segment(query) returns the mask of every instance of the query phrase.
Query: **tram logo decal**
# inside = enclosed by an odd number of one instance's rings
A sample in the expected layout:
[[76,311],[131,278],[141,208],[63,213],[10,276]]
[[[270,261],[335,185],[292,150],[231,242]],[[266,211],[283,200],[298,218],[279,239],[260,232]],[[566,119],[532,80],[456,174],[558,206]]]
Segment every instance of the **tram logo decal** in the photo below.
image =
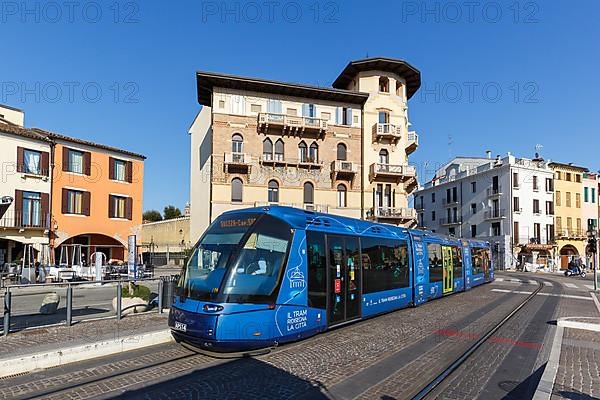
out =
[[290,282],[290,288],[295,289],[300,289],[305,287],[306,283],[304,273],[300,270],[300,266],[297,266],[289,271],[288,276],[288,278]]

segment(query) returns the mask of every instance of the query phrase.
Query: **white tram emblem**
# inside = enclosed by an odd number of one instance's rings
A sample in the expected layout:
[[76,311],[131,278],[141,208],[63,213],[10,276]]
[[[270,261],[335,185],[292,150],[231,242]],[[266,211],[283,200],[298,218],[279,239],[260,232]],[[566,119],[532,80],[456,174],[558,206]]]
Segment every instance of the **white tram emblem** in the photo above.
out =
[[290,288],[304,288],[305,286],[305,277],[299,266],[298,267],[291,269],[289,273],[288,274],[288,278],[290,282]]

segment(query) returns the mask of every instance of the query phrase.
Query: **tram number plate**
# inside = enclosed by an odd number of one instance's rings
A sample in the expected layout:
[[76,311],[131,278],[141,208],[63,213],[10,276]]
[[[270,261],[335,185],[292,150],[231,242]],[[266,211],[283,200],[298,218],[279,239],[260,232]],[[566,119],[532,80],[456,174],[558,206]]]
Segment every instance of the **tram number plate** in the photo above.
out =
[[175,327],[175,329],[180,331],[185,332],[187,331],[187,324],[181,322],[175,321],[174,329]]

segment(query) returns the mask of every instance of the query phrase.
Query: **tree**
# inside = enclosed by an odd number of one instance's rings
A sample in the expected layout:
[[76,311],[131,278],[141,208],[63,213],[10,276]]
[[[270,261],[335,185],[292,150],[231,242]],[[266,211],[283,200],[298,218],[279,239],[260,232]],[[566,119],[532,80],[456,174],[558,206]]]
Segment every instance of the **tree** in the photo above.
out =
[[180,209],[172,205],[171,205],[164,207],[163,217],[164,215],[164,220],[167,220],[177,218],[182,216]]
[[160,212],[156,210],[149,210],[143,213],[143,221],[154,222],[160,221],[164,220]]

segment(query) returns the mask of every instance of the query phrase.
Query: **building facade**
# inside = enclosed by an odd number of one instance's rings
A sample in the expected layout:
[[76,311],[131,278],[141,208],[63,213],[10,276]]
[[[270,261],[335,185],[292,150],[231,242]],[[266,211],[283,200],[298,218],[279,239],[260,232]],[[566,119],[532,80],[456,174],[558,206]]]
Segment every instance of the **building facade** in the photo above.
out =
[[142,223],[143,199],[144,156],[126,151],[53,133],[48,133],[55,143],[54,158],[54,169],[52,189],[52,233],[50,245],[54,252],[56,263],[72,263],[74,247],[80,244],[81,258],[88,262],[91,255],[96,252],[102,252],[107,260],[125,261],[129,235],[139,235],[139,227]]
[[194,245],[190,239],[190,216],[183,216],[181,217],[167,220],[152,222],[146,222],[142,224],[140,237],[145,259],[148,259],[152,265],[179,265],[185,256],[187,251]]
[[554,172],[555,178],[555,199],[556,211],[555,218],[556,242],[561,268],[565,269],[571,259],[585,256],[585,251],[587,243],[587,227],[584,222],[583,201],[584,186],[583,183],[583,176],[588,172],[588,168],[562,163],[554,162],[549,164]]
[[509,267],[528,262],[545,264],[552,258],[554,229],[553,174],[546,162],[539,158],[533,159],[517,158],[511,155],[501,158],[492,159],[489,152],[487,158],[467,157],[456,158],[444,166],[436,175],[433,180],[415,192],[415,207],[418,212],[419,227],[454,236],[465,238],[476,238],[490,241],[494,245],[495,262],[498,267]]
[[190,128],[191,144],[191,239],[196,240],[211,222],[223,212],[228,210],[272,204],[285,205],[353,217],[411,226],[416,220],[416,214],[408,206],[408,196],[417,186],[415,167],[408,166],[408,156],[418,145],[417,133],[408,131],[407,101],[420,86],[420,73],[404,61],[378,58],[350,62],[331,87],[327,88],[204,72],[197,73],[198,101],[203,107]]
[[[30,262],[31,258],[37,259],[49,258],[50,200],[51,187],[50,178],[50,158],[51,146],[49,141],[43,136],[12,123],[3,123],[8,121],[5,117],[8,113],[0,106],[0,114],[3,120],[0,124],[0,156],[2,171],[0,190],[0,196],[13,197],[13,202],[0,219],[0,267],[7,263],[13,263],[20,264],[24,257],[26,262]],[[11,118],[11,121],[22,122],[23,118]],[[7,110],[15,114],[15,109]]]
[[142,209],[144,156],[139,154],[35,128],[22,127],[23,118],[15,115],[14,109],[9,113],[0,108],[0,159],[2,163],[2,185],[0,196],[11,196],[14,201],[0,221],[0,265],[21,260],[25,257],[27,263],[35,261],[60,264],[90,263],[89,257],[96,252],[103,252],[106,260],[125,260],[129,235],[137,235],[142,221]]

